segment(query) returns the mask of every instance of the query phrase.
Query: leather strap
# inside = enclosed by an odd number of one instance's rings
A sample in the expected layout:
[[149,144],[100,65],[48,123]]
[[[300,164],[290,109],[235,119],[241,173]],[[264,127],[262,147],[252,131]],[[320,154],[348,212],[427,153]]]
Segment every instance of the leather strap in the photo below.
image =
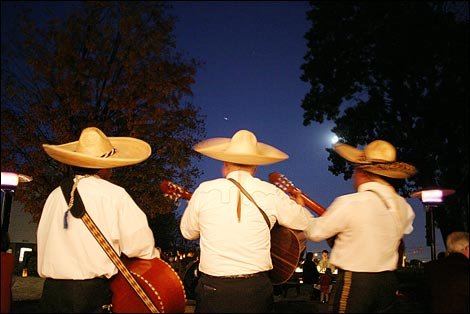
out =
[[[388,210],[390,210],[390,206],[387,203],[381,194],[373,190],[370,189],[366,191],[369,191],[375,193],[382,201],[384,203]],[[404,253],[400,253],[400,246],[403,246],[404,248],[404,241],[403,236],[400,240],[400,243],[398,251],[399,251],[399,260],[403,254]]]
[[[123,275],[128,282],[151,312],[152,313],[160,313],[159,311],[128,269],[124,264],[114,249],[106,239],[95,223],[88,214],[81,199],[81,197],[77,188],[75,195],[75,199],[80,201],[75,202],[74,206],[80,207],[76,210],[81,213],[81,219],[103,249],[108,256]],[[70,195],[72,185],[68,184],[62,184],[61,188],[67,203],[67,195]]]
[[[373,190],[370,189],[366,190],[372,192],[375,194],[379,197],[389,211],[391,209],[390,207],[384,198],[381,194]],[[396,212],[392,213],[395,217],[396,220],[401,221],[402,221],[401,217],[398,216],[400,215]],[[398,223],[396,223],[397,227],[398,233],[399,231],[399,227]]]
[[[239,189],[250,201],[254,203],[257,208],[258,208],[267,224],[269,229],[271,229],[271,225],[268,217],[264,211],[260,208],[253,198],[243,187],[240,183],[232,178],[228,178],[228,180],[229,180],[236,185]],[[239,202],[238,206],[240,206],[240,199]]]
[[388,209],[390,209],[389,205],[387,203],[383,197],[377,192],[373,190],[369,189],[370,190],[366,190],[372,192],[378,196],[387,208]]
[[237,214],[238,222],[240,222],[241,216],[241,198],[240,189],[237,193]]

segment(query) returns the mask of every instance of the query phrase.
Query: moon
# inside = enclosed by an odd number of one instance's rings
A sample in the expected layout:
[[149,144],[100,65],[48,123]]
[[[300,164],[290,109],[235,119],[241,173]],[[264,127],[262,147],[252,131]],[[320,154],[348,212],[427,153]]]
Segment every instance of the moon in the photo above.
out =
[[339,139],[337,135],[333,135],[331,139],[331,144],[336,144],[337,143]]

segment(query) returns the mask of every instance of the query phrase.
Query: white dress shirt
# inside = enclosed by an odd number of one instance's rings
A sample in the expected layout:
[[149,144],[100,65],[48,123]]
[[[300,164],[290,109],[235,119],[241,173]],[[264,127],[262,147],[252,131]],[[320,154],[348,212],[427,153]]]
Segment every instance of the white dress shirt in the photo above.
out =
[[[67,204],[60,186],[49,195],[46,201],[37,230],[38,268],[38,273],[41,277],[59,279],[89,279],[104,276],[108,278],[116,274],[118,270],[80,218],[75,218],[69,211],[67,220],[69,228],[64,228],[64,214],[67,210]],[[85,207],[89,215],[118,254],[124,253],[129,257],[138,257],[144,259],[150,259],[161,255],[155,247],[155,243],[152,231],[149,227],[146,215],[136,204],[130,196],[123,188],[103,179],[92,176],[80,180],[77,187]]]
[[[249,274],[269,270],[273,268],[270,253],[270,231],[265,220],[257,207],[239,191],[238,187],[225,178],[202,182],[194,192],[183,215],[180,226],[181,233],[186,239],[193,240],[198,239],[201,248],[199,270],[204,273],[215,276],[223,276]],[[256,178],[244,171],[232,171],[227,177],[238,181],[266,213],[270,220],[272,227],[277,220],[280,224],[293,229],[303,230],[307,227],[311,213],[306,209],[290,199],[288,195],[274,185]],[[237,206],[238,192],[241,196],[241,217],[239,222],[237,216]]]
[[415,215],[411,207],[404,198],[397,194],[394,189],[390,186],[374,182],[363,183],[358,188],[358,192],[341,196],[336,198],[321,217],[311,219],[309,227],[304,231],[308,239],[314,241],[321,241],[337,235],[330,256],[330,262],[337,267],[345,270],[359,272],[379,272],[397,269],[399,243],[405,234],[411,233],[413,229],[412,225]]

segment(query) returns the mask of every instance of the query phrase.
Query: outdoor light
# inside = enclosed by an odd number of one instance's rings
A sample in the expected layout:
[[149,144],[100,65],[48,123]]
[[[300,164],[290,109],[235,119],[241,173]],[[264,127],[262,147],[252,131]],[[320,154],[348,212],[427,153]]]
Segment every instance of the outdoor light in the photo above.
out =
[[3,191],[4,188],[9,188],[14,189],[18,185],[19,179],[18,175],[16,173],[6,172],[1,172],[1,186]]
[[7,190],[15,190],[19,183],[20,182],[28,182],[32,181],[32,177],[23,174],[19,174],[11,172],[1,172],[1,187],[2,191]]
[[436,207],[441,203],[442,203],[445,197],[453,194],[456,190],[450,189],[435,188],[437,189],[426,189],[418,191],[411,194],[412,197],[419,198],[423,204],[426,210],[426,236],[427,244],[431,246],[431,259],[434,260],[436,259],[436,243],[435,238],[434,215],[434,207]]
[[439,204],[443,202],[444,197],[445,197],[454,193],[455,191],[451,189],[427,189],[425,190],[417,191],[411,194],[413,195],[410,196],[420,198],[424,205],[425,204]]
[[2,214],[3,212],[2,221],[2,232],[8,232],[13,195],[19,183],[26,183],[32,181],[32,177],[23,174],[19,174],[11,172],[1,172],[1,180],[2,202]]

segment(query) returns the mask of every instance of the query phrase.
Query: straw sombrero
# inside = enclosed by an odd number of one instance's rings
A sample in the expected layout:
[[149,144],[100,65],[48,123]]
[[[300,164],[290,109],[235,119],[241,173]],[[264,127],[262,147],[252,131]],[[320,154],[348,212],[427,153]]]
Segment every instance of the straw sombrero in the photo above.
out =
[[247,130],[239,130],[234,134],[232,138],[214,138],[202,141],[194,146],[193,149],[198,152],[214,159],[224,161],[241,164],[254,165],[265,165],[279,162],[288,158],[290,156],[280,150],[274,147],[257,141],[256,136],[251,132]]
[[347,144],[341,143],[334,145],[335,151],[343,158],[353,163],[355,167],[360,168],[368,172],[374,173],[386,177],[402,179],[407,178],[415,174],[417,170],[414,166],[403,162],[396,161],[396,150],[394,146],[388,142],[383,140],[375,140],[370,143],[362,150],[360,150]]
[[151,155],[151,148],[149,144],[142,140],[130,137],[108,137],[99,129],[95,127],[88,127],[83,130],[78,141],[76,141],[60,145],[55,145],[43,144],[43,148],[48,155],[54,159],[65,164],[86,168],[94,168],[99,169],[112,168],[136,164],[145,160]]

